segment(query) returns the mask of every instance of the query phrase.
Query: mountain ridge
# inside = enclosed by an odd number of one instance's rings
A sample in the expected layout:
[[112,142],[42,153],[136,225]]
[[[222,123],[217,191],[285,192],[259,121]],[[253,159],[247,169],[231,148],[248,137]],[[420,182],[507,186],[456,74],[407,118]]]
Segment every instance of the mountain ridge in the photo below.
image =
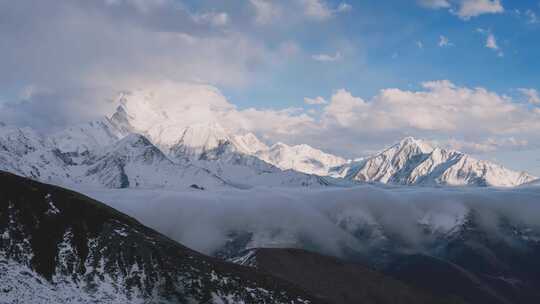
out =
[[[247,131],[231,130],[222,126],[216,117],[194,123],[184,121],[181,116],[183,107],[178,108],[172,100],[162,101],[160,95],[145,91],[136,93],[122,93],[117,100],[119,105],[113,114],[103,119],[70,127],[49,136],[43,136],[28,128],[18,128],[11,126],[0,126],[0,168],[18,174],[58,184],[85,184],[117,188],[136,186],[141,187],[167,187],[179,184],[173,171],[188,179],[180,184],[198,184],[205,189],[221,185],[243,188],[257,186],[323,187],[329,185],[350,186],[360,182],[407,185],[438,186],[481,186],[514,187],[531,182],[536,178],[528,173],[514,171],[488,161],[478,160],[462,152],[431,146],[428,142],[411,137],[407,137],[380,152],[357,161],[347,160],[303,144],[292,146],[279,142],[270,146],[258,139],[256,135]],[[153,166],[149,163],[144,163],[143,158],[129,158],[130,150],[111,152],[115,145],[132,134],[140,134],[152,147],[152,155],[159,155],[162,161]],[[123,163],[127,158],[141,163],[132,164],[131,176],[125,172]],[[115,153],[117,158],[105,161],[106,157]],[[191,172],[199,177],[189,182]],[[216,183],[216,176],[226,182]],[[99,171],[108,171],[99,176]]]
[[0,182],[3,186],[0,190],[0,278],[2,282],[1,299],[10,303],[190,303],[294,303],[303,304],[324,302],[290,283],[260,272],[205,256],[179,244],[112,208],[75,192],[30,180],[0,171]]
[[405,185],[438,185],[461,186],[489,186],[512,187],[524,184],[535,179],[535,177],[525,172],[519,172],[507,169],[500,165],[488,161],[478,160],[464,153],[454,150],[443,149],[439,147],[433,147],[424,141],[411,137],[407,137],[379,153],[357,162],[352,162],[340,167],[334,168],[334,176],[365,182],[376,182]]

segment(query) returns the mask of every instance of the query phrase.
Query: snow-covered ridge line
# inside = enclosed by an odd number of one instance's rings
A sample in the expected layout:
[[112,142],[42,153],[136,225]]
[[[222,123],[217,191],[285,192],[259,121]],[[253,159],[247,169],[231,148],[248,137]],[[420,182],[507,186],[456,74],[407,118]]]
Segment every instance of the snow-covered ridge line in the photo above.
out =
[[[494,163],[475,159],[461,152],[433,147],[425,141],[409,137],[376,154],[358,161],[352,161],[327,153],[306,145],[290,146],[280,142],[268,147],[251,132],[226,129],[215,118],[207,118],[195,123],[182,116],[183,110],[174,103],[174,96],[163,96],[150,92],[140,91],[133,93],[123,93],[118,99],[119,105],[113,115],[100,120],[71,127],[50,136],[43,136],[30,129],[7,126],[0,126],[0,169],[41,180],[62,185],[81,184],[97,187],[134,187],[145,188],[168,187],[198,189],[208,189],[226,186],[245,188],[256,186],[317,187],[336,184],[349,185],[361,182],[373,182],[408,185],[493,186],[512,187],[532,182],[535,178],[527,173],[512,171]],[[160,98],[171,98],[164,103]]]
[[478,160],[464,153],[454,150],[434,147],[425,141],[408,137],[377,154],[357,162],[352,162],[340,167],[334,168],[333,175],[359,181],[388,183],[392,184],[415,185],[486,186],[507,187],[515,187],[532,181],[537,178],[525,172],[513,171],[502,166],[488,161]]
[[[173,148],[165,152],[143,135],[129,132],[112,119],[105,119],[72,127],[47,137],[26,128],[0,127],[0,169],[27,177],[72,188],[81,185],[93,187],[118,188],[134,187],[139,188],[172,188],[180,190],[213,189],[225,187],[249,188],[254,186],[307,187],[317,187],[329,185],[332,179],[291,171],[284,171],[236,147],[238,142],[247,147],[253,147],[249,143],[256,139],[255,135],[236,136],[234,141],[224,133],[224,138],[215,137],[211,132],[220,126],[214,125],[210,130],[200,126],[191,127],[183,132],[181,139]],[[205,130],[207,135],[201,140],[197,132],[191,135],[189,130]],[[193,143],[199,141],[199,146],[194,147]]]

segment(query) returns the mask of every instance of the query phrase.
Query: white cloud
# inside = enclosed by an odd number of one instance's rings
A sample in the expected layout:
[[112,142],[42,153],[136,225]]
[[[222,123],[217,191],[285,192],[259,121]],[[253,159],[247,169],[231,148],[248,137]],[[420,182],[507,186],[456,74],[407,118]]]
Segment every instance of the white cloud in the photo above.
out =
[[451,5],[449,1],[447,0],[419,0],[418,3],[422,6],[433,9],[447,8],[451,7]]
[[323,54],[317,54],[312,56],[312,59],[316,61],[325,62],[333,62],[338,61],[342,59],[342,56],[340,52],[336,52],[336,54],[335,55]]
[[[230,16],[225,12],[194,12],[178,7],[178,2],[170,0],[152,1],[116,0],[107,4],[102,1],[60,0],[50,3],[22,0],[0,4],[0,11],[7,16],[32,6],[36,8],[19,17],[24,28],[15,23],[0,27],[0,35],[5,43],[0,46],[0,65],[11,72],[0,76],[0,83],[23,84],[30,83],[55,90],[67,87],[97,88],[102,86],[120,88],[150,80],[163,79],[209,83],[221,86],[242,86],[254,79],[253,75],[276,63],[280,56],[280,51],[242,29],[235,28],[230,23]],[[227,30],[216,31],[215,26],[231,25]],[[143,5],[144,13],[139,12],[138,6]],[[138,9],[124,9],[131,7]]]
[[[218,89],[210,85],[170,82],[145,83],[144,89],[173,115],[183,116],[182,123],[189,124],[218,120],[224,127],[234,130],[248,130],[260,135],[271,142],[307,143],[331,152],[357,156],[365,151],[379,148],[406,135],[437,139],[459,149],[475,152],[489,152],[499,149],[520,149],[539,140],[540,126],[540,111],[532,110],[522,103],[516,103],[511,98],[480,88],[460,87],[446,80],[422,83],[422,89],[414,91],[391,88],[382,90],[374,97],[367,99],[355,96],[345,89],[337,90],[328,101],[321,97],[305,98],[304,103],[322,105],[321,109],[312,107],[308,110],[301,108],[269,109],[253,108],[239,109],[224,97]],[[64,124],[81,122],[91,119],[90,114],[100,110],[101,115],[109,114],[115,106],[110,103],[96,104],[94,100],[106,100],[101,96],[88,95],[83,107],[78,103],[72,103],[73,96],[66,95],[61,103],[57,101],[57,95],[29,90],[30,100],[16,104],[0,104],[0,120],[9,123],[14,121],[34,126],[47,123],[43,119],[53,119]],[[530,102],[538,101],[534,91],[520,91],[533,97]],[[76,114],[78,110],[85,113]]]
[[517,90],[526,97],[528,102],[532,104],[540,104],[540,94],[536,89],[528,88],[521,88]]
[[514,102],[508,97],[499,95],[482,88],[473,88],[459,87],[448,81],[423,82],[423,91],[406,91],[398,89],[385,89],[368,102],[359,97],[355,97],[345,90],[339,90],[334,94],[325,108],[323,114],[325,125],[337,125],[344,128],[358,128],[372,132],[391,131],[408,131],[415,135],[427,130],[431,134],[479,135],[488,136],[512,134],[534,130],[540,130],[540,114],[532,113],[525,107]]
[[271,1],[265,0],[249,0],[251,4],[254,8],[256,13],[255,22],[258,24],[263,25],[272,23],[273,21],[277,19],[282,15],[282,11],[278,4]]
[[424,47],[424,45],[422,41],[416,41],[416,45],[419,49],[423,49]]
[[538,17],[535,12],[530,9],[528,9],[525,13],[526,18],[527,16],[528,22],[528,23],[533,24],[535,24],[540,23],[540,19]]
[[465,20],[484,14],[493,14],[500,13],[504,12],[504,8],[500,0],[461,0],[461,2],[458,10],[456,13],[459,17]]
[[504,8],[500,0],[419,0],[419,4],[424,7],[431,9],[448,9],[452,13],[464,20],[468,20],[475,17],[485,14],[495,14],[504,12]]
[[327,104],[327,102],[323,97],[319,96],[314,98],[305,97],[304,99],[304,103],[310,105],[318,105]]
[[499,57],[503,57],[504,53],[500,48],[497,42],[497,38],[495,36],[490,30],[486,30],[478,27],[477,31],[482,34],[486,36],[486,38],[485,47],[490,49],[496,52]]
[[227,25],[229,22],[229,16],[227,13],[223,12],[206,12],[208,13],[195,14],[194,13],[193,18],[196,23],[203,24],[209,24],[214,26],[218,26],[218,27]]
[[441,47],[449,47],[455,45],[449,41],[449,38],[443,35],[440,35],[439,38],[438,46]]
[[335,16],[336,14],[348,12],[352,10],[352,6],[350,4],[342,2],[337,7],[333,8],[330,7],[325,0],[297,0],[299,4],[303,7],[305,15],[309,18],[316,20],[325,20]]
[[486,43],[486,47],[491,49],[498,50],[499,50],[495,36],[491,33],[489,33],[487,37]]
[[352,5],[351,5],[347,3],[341,2],[343,3],[340,3],[336,10],[336,12],[348,12],[352,10]]
[[485,140],[481,141],[468,141],[458,140],[454,138],[450,139],[446,143],[450,148],[468,153],[483,153],[494,152],[503,149],[518,149],[527,147],[530,143],[526,140],[522,139],[517,139],[513,136],[506,138],[489,138]]

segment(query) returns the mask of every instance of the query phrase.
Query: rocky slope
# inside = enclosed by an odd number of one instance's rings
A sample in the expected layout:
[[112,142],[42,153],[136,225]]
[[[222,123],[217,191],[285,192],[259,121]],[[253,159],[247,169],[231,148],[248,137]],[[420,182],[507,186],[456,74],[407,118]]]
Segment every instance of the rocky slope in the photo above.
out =
[[244,256],[234,260],[239,264],[253,267],[296,284],[331,303],[340,304],[359,303],[372,304],[377,303],[381,304],[400,303],[462,303],[461,301],[435,297],[382,274],[358,263],[347,262],[334,257],[330,257],[299,249],[261,248],[248,250]]
[[26,179],[7,173],[0,172],[0,274],[0,300],[5,303],[212,303],[324,303],[294,285],[261,272],[209,258],[180,245],[107,206],[77,193]]

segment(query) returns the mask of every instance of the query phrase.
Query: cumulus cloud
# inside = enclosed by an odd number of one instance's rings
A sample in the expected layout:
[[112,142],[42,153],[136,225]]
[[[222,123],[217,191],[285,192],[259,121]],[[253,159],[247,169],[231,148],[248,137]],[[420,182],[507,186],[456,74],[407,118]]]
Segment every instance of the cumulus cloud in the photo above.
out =
[[[186,8],[180,1],[164,0],[139,1],[135,0],[105,0],[99,1],[61,0],[52,2],[20,0],[16,1],[0,2],[0,19],[5,21],[0,29],[3,43],[0,44],[0,65],[3,71],[10,71],[0,75],[0,88],[5,92],[22,92],[4,97],[1,106],[0,119],[40,127],[46,126],[46,119],[31,119],[36,115],[43,117],[49,111],[37,112],[44,102],[43,109],[56,109],[58,113],[52,113],[48,119],[52,126],[75,121],[81,121],[104,114],[103,109],[107,107],[107,102],[117,91],[142,87],[153,82],[168,80],[177,82],[208,83],[225,88],[246,86],[260,73],[271,66],[279,65],[286,50],[293,51],[293,42],[286,48],[269,47],[267,43],[236,27],[228,13],[220,11],[195,10]],[[18,109],[18,114],[9,115]]]
[[447,0],[419,0],[418,3],[422,6],[433,9],[447,8],[451,7],[451,5],[449,1]]
[[461,18],[465,20],[484,14],[493,14],[500,13],[504,12],[504,8],[500,0],[462,0],[459,8],[456,14]]
[[340,52],[336,52],[334,55],[326,54],[318,54],[312,55],[312,59],[316,61],[323,62],[333,62],[341,60],[343,58],[341,53]]
[[282,10],[280,6],[272,1],[264,0],[250,0],[250,4],[252,5],[255,10],[256,15],[255,19],[256,23],[263,25],[268,24],[279,18],[282,14]]
[[489,138],[485,140],[481,141],[473,141],[475,142],[452,139],[447,141],[446,144],[449,147],[456,150],[466,151],[470,153],[483,153],[492,152],[505,149],[509,149],[513,150],[522,148],[526,148],[529,144],[528,140],[521,139],[517,139],[514,137],[510,137],[506,138]]
[[228,24],[229,22],[229,16],[227,13],[223,12],[208,12],[204,13],[194,14],[193,17],[194,21],[198,23],[205,24],[210,24],[216,26],[224,26]]
[[310,18],[316,20],[325,20],[331,18],[337,14],[347,12],[352,10],[352,6],[347,3],[340,3],[336,8],[331,8],[325,0],[297,0],[303,7],[305,15]]
[[422,6],[431,9],[448,9],[453,14],[464,20],[468,20],[475,17],[485,14],[495,14],[504,12],[504,8],[500,0],[419,0],[418,3]]
[[326,104],[327,102],[323,97],[319,96],[314,98],[305,97],[304,99],[304,103],[310,105],[319,105]]
[[[466,152],[491,152],[497,150],[513,150],[525,148],[538,140],[538,132],[540,128],[540,111],[532,111],[525,105],[516,102],[509,97],[481,88],[460,87],[446,80],[422,83],[423,90],[413,91],[391,88],[382,90],[375,96],[367,100],[353,95],[343,88],[335,92],[321,111],[320,126],[317,130],[319,136],[311,134],[320,140],[329,139],[328,147],[337,146],[358,151],[366,151],[384,147],[388,142],[395,141],[404,136],[412,135],[423,138],[436,139],[443,143],[456,139],[448,145],[462,149]],[[479,143],[478,146],[462,143],[458,145],[457,141]],[[303,136],[304,141],[311,136]]]
[[[11,71],[0,76],[0,80],[6,84],[36,84],[44,87],[91,86],[111,85],[119,87],[137,81],[142,82],[146,79],[169,79],[179,81],[197,81],[229,86],[246,83],[254,71],[273,60],[274,56],[264,44],[241,32],[232,30],[216,32],[213,27],[229,24],[229,16],[223,12],[191,12],[173,1],[164,0],[154,1],[118,0],[105,4],[101,1],[60,0],[48,3],[23,0],[14,2],[2,2],[0,6],[2,18],[11,21],[0,29],[4,43],[0,47],[2,55],[0,59],[3,69]],[[28,13],[19,14],[20,10]]]
[[[273,140],[289,136],[298,136],[302,130],[313,127],[315,120],[301,108],[268,109],[258,108],[251,108],[239,109],[233,104],[214,86],[202,84],[167,82],[146,83],[144,88],[131,90],[123,92],[117,97],[118,102],[122,102],[132,117],[132,124],[140,132],[148,135],[151,139],[164,137],[177,138],[179,133],[183,128],[194,124],[215,122],[232,131],[249,131],[267,136]],[[171,124],[164,128],[155,126],[160,124],[169,117]]]
[[250,6],[255,10],[255,22],[260,25],[265,25],[274,24],[278,21],[283,22],[297,22],[301,20],[316,21],[325,21],[335,17],[340,14],[350,12],[352,9],[352,5],[342,2],[336,6],[332,6],[325,0],[304,0],[282,1],[258,0],[249,0]]
[[540,104],[540,96],[539,92],[535,89],[529,88],[519,88],[518,91],[526,97],[528,102],[532,104]]
[[344,126],[351,126],[355,125],[378,129],[393,129],[410,128],[420,130],[427,130],[451,132],[465,132],[471,130],[493,134],[517,132],[540,127],[539,117],[531,112],[526,108],[513,102],[509,97],[499,95],[482,88],[475,88],[459,87],[447,80],[426,82],[422,84],[424,91],[406,91],[399,89],[385,89],[368,102],[353,96],[346,90],[339,90],[334,94],[325,110],[325,118],[330,122],[334,122]]

